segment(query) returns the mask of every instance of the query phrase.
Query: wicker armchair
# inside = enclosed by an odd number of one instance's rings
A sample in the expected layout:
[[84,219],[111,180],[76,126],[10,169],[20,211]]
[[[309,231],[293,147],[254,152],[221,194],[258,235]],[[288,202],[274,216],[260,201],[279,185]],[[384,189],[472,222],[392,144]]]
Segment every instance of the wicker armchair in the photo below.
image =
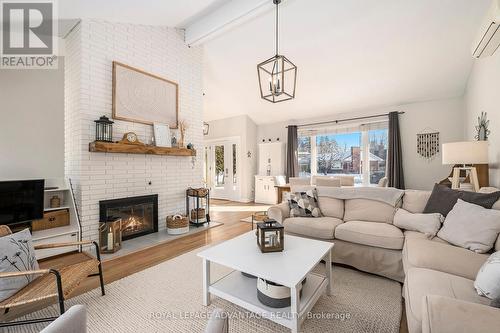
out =
[[[58,302],[60,314],[65,313],[65,306],[64,301],[69,298],[79,285],[83,281],[88,277],[99,276],[102,296],[105,295],[103,276],[98,243],[90,241],[75,242],[41,245],[35,246],[35,249],[46,249],[79,245],[92,245],[95,247],[96,257],[86,254],[87,259],[81,262],[76,263],[57,269],[41,269],[33,271],[11,272],[0,272],[0,278],[5,278],[29,275],[40,275],[34,280],[11,297],[1,302],[0,303],[0,327],[23,325],[52,321],[58,317],[51,317],[27,320],[11,321],[14,319],[32,312],[37,311],[57,302]],[[11,230],[6,226],[0,224],[0,237],[11,234]]]

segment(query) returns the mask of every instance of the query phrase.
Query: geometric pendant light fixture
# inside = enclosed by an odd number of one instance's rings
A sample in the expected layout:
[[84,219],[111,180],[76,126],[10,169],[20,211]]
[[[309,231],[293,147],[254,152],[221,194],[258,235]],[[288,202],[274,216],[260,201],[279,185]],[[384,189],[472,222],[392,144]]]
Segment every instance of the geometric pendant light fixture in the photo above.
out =
[[275,33],[276,43],[275,55],[259,64],[257,66],[258,75],[261,98],[273,103],[283,102],[295,98],[296,83],[297,77],[297,67],[287,58],[283,55],[279,55],[279,5],[282,0],[273,0],[273,2],[276,6],[276,29]]

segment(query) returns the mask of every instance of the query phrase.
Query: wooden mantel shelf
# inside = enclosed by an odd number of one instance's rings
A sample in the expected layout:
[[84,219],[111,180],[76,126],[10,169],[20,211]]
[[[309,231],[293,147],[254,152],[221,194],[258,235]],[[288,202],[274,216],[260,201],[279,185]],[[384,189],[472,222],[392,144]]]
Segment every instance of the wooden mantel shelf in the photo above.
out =
[[185,148],[168,148],[145,145],[137,145],[131,144],[115,143],[95,141],[89,144],[89,151],[92,152],[122,153],[129,154],[145,154],[158,155],[181,156],[196,156],[196,150],[189,149]]

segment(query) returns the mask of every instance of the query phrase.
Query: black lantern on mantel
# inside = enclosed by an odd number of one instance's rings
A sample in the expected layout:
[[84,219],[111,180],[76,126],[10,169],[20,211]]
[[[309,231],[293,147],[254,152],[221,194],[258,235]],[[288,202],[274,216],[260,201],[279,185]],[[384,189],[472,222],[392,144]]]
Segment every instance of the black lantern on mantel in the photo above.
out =
[[112,134],[112,125],[114,122],[112,121],[107,117],[103,115],[97,120],[95,120],[96,126],[96,141],[112,142],[113,135]]
[[284,250],[284,228],[281,224],[276,221],[271,219],[268,219],[263,222],[257,224],[257,243],[262,253],[275,252],[280,252]]

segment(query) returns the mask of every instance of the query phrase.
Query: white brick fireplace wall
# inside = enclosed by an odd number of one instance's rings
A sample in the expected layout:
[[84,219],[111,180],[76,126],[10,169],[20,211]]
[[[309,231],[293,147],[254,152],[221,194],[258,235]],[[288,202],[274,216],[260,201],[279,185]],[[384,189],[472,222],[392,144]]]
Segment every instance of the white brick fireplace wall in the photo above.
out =
[[[202,47],[189,48],[183,41],[183,33],[173,28],[113,23],[97,20],[83,20],[66,39],[65,101],[65,174],[72,179],[76,192],[77,205],[80,211],[84,239],[98,240],[99,201],[103,200],[151,194],[159,194],[159,231],[165,230],[165,217],[170,214],[185,211],[185,189],[190,186],[202,186],[202,84]],[[104,114],[111,118],[112,102],[112,62],[115,60],[179,83],[179,118],[189,122],[185,143],[192,142],[198,150],[198,157],[194,160],[190,157],[157,156],[124,154],[92,153],[88,151],[89,142],[94,141],[95,129],[94,121]],[[149,143],[153,134],[152,126],[115,120],[114,129],[114,140],[119,140],[125,132],[134,131],[142,142]]]

